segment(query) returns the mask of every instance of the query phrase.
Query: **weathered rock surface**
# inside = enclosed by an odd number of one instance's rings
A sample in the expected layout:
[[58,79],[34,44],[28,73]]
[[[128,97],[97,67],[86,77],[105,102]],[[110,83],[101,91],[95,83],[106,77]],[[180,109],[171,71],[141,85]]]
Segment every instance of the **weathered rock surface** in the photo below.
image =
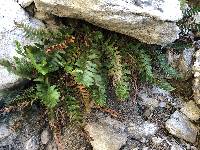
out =
[[157,128],[156,124],[148,122],[149,121],[147,121],[143,123],[138,125],[139,124],[135,124],[133,123],[129,124],[128,130],[128,134],[133,136],[134,137],[138,139],[145,138],[149,136],[153,136],[158,130],[158,126]]
[[[118,150],[126,143],[127,139],[127,135],[123,130],[123,124],[122,124],[118,121],[112,121],[112,119],[107,119],[107,121],[100,123],[88,123],[85,128],[85,129],[89,134],[89,135],[93,140],[90,141],[93,147],[93,150]],[[119,126],[122,125],[122,128]]]
[[195,50],[194,48],[183,48],[183,49],[179,54],[172,52],[174,51],[168,50],[167,55],[168,61],[173,67],[178,69],[181,74],[184,78],[186,80],[192,76],[192,69],[193,61],[193,57]]
[[41,140],[42,144],[47,144],[50,139],[50,134],[48,130],[46,129],[42,131],[41,136]]
[[0,140],[1,140],[7,137],[12,133],[11,129],[8,128],[6,124],[2,124],[1,126],[0,124]]
[[107,29],[131,36],[143,42],[151,44],[165,45],[174,41],[178,36],[179,30],[175,23],[175,22],[182,17],[182,13],[180,9],[180,5],[179,0],[147,0],[145,1],[139,0],[79,0],[43,0],[34,0],[35,3],[38,10],[48,12],[61,17],[68,17],[82,19]]
[[196,51],[195,55],[195,59],[196,59],[193,66],[194,79],[193,82],[193,95],[194,99],[197,104],[200,104],[200,85],[199,87],[200,83],[200,50]]
[[194,143],[196,142],[196,138],[198,133],[199,132],[197,127],[189,121],[189,119],[183,114],[177,111],[175,111],[174,114],[172,114],[170,119],[168,120],[167,121],[165,125],[167,130],[172,134],[189,142]]
[[[16,55],[15,46],[14,41],[17,40],[25,44],[30,43],[30,41],[27,41],[24,36],[23,31],[17,29],[13,21],[26,23],[34,27],[39,27],[44,26],[43,23],[38,20],[29,18],[29,16],[17,2],[13,0],[8,0],[4,1],[0,1],[0,23],[1,21],[0,30],[0,45],[1,49],[0,54],[0,59],[4,58],[12,61],[12,57]],[[11,86],[17,82],[19,78],[16,76],[7,72],[4,68],[0,66],[0,90],[4,88],[7,88]]]
[[184,114],[190,119],[194,121],[197,121],[200,117],[200,110],[197,105],[196,105],[194,101],[190,100],[192,101],[190,101],[184,104],[186,105],[182,108],[181,109],[180,111]]
[[33,3],[34,0],[14,0],[18,2],[19,5],[20,3],[20,6],[24,8],[28,6],[32,3]]

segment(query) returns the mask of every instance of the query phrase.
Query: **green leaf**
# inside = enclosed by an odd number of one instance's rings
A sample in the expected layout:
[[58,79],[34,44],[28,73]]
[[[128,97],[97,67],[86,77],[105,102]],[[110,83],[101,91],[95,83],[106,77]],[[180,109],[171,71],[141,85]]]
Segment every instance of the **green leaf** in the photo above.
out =
[[59,102],[60,92],[57,91],[59,90],[57,90],[55,85],[51,86],[44,84],[37,84],[37,88],[36,86],[37,91],[36,95],[39,97],[46,107],[47,106],[49,108],[54,108],[57,104]]

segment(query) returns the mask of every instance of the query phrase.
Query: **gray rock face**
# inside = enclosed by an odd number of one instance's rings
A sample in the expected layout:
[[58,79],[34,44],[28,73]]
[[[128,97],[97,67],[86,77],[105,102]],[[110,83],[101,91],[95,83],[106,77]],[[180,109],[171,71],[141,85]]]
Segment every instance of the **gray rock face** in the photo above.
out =
[[5,124],[1,124],[3,125],[0,125],[0,140],[1,140],[9,136],[12,132]]
[[131,123],[128,128],[128,134],[133,136],[138,139],[143,138],[154,135],[158,130],[158,127],[153,123],[151,123],[147,121],[145,122],[144,123],[139,125]]
[[[93,150],[118,150],[126,143],[127,139],[127,135],[123,130],[123,126],[125,126],[118,121],[112,121],[112,119],[106,119],[106,121],[101,123],[90,123],[86,125],[85,129],[89,134],[89,135],[93,140],[90,141],[93,147]],[[122,125],[122,128],[119,126]],[[110,121],[110,125],[109,123]]]
[[167,121],[165,125],[167,130],[172,134],[189,142],[194,143],[196,142],[196,139],[198,131],[197,127],[195,127],[195,125],[191,123],[187,117],[181,113],[177,111],[175,112],[173,113],[175,114],[172,114],[170,119],[168,120]]
[[20,5],[21,6],[24,8],[28,6],[32,3],[33,3],[34,0],[14,0],[17,1]]
[[32,137],[28,140],[25,142],[25,150],[38,150],[39,146],[39,141],[37,137],[34,136]]
[[[40,27],[44,26],[42,22],[39,21],[34,19],[30,19],[27,13],[21,7],[16,1],[12,0],[7,0],[5,1],[0,1],[0,23],[1,21],[0,30],[0,45],[1,49],[0,54],[0,59],[4,58],[12,61],[12,57],[17,55],[16,54],[14,41],[17,40],[25,44],[30,43],[30,41],[27,41],[24,36],[23,31],[17,29],[13,21],[26,23],[34,27]],[[16,76],[7,72],[4,68],[0,66],[0,90],[6,88],[10,87],[18,81],[19,77]]]
[[170,50],[168,50],[168,62],[175,68],[177,68],[184,78],[185,79],[187,79],[191,77],[192,75],[192,69],[193,61],[193,57],[195,50],[194,48],[184,48],[180,54],[177,54],[173,52]]
[[82,19],[107,29],[131,36],[145,43],[163,45],[173,42],[178,37],[179,29],[174,22],[182,17],[179,0],[131,0],[68,0],[35,0],[35,3],[38,10],[48,12],[56,15],[62,17],[68,17]]
[[190,100],[192,101],[187,102],[183,108],[182,107],[180,111],[184,114],[190,119],[194,121],[197,121],[200,117],[200,110],[197,105],[196,105],[194,101]]

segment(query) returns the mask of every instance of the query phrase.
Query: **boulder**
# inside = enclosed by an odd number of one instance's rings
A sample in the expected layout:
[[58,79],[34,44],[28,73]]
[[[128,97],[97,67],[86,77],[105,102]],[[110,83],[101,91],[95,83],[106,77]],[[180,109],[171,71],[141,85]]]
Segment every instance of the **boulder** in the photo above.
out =
[[166,125],[165,123],[166,128],[169,132],[170,133],[175,136],[185,140],[189,142],[194,143],[196,142],[197,135],[199,131],[197,127],[192,123],[189,120],[186,116],[178,111],[175,111],[171,116],[169,120],[167,120]]
[[[34,27],[44,27],[44,25],[41,21],[34,19],[30,18],[28,14],[24,10],[16,1],[12,0],[8,0],[4,1],[0,1],[0,12],[1,10],[0,19],[1,24],[0,27],[0,45],[1,49],[0,54],[0,59],[4,58],[5,59],[12,61],[13,56],[16,56],[15,46],[14,41],[17,40],[22,43],[26,44],[30,43],[24,36],[24,34],[22,30],[16,28],[16,27],[13,21],[26,23]],[[13,85],[16,84],[19,79],[20,78],[16,76],[7,72],[7,70],[1,66],[0,67],[0,90],[5,89],[3,88],[8,88]]]
[[125,132],[125,125],[120,122],[109,117],[107,118],[105,118],[105,120],[100,119],[98,124],[97,122],[88,123],[85,127],[85,131],[88,133],[92,140],[90,141],[93,148],[93,150],[119,150],[122,146],[126,144],[127,139],[128,135]]
[[24,8],[29,6],[30,4],[31,6],[31,2],[32,4],[34,0],[14,0],[18,2],[19,5],[20,3],[20,6]]
[[81,0],[34,0],[37,10],[51,13],[58,16],[63,17],[69,17],[73,18],[82,19],[99,26],[107,29],[131,36],[145,43],[152,44],[165,45],[172,42],[178,38],[179,29],[176,25],[176,21],[182,18],[182,13],[180,9],[180,4],[179,0],[145,0]]
[[182,108],[181,109],[180,111],[184,114],[190,119],[193,121],[195,121],[199,120],[200,116],[200,108],[196,105],[194,101],[190,100],[192,101],[190,101],[184,104],[186,105]]

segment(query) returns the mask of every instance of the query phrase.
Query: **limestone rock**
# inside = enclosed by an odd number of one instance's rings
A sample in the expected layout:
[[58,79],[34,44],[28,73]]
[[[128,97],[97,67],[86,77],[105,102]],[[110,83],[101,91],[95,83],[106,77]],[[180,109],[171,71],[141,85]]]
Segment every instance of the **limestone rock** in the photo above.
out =
[[[1,49],[0,54],[0,59],[4,58],[5,59],[12,61],[13,56],[16,56],[15,46],[14,41],[17,40],[25,44],[27,44],[31,42],[26,40],[28,39],[25,39],[24,34],[21,30],[16,28],[16,27],[13,21],[26,23],[34,27],[43,27],[44,25],[43,23],[38,20],[34,19],[31,19],[21,6],[15,1],[13,0],[8,0],[4,1],[0,0],[0,12],[1,10],[0,19],[1,24],[0,27],[0,45]],[[6,88],[7,88],[13,85],[18,82],[19,77],[16,76],[7,72],[4,68],[0,66],[0,90]]]
[[152,136],[158,131],[158,126],[157,128],[156,124],[148,122],[149,121],[145,121],[145,122],[139,125],[134,123],[130,123],[128,129],[128,134],[132,136],[133,136],[138,139],[147,137]]
[[126,134],[122,132],[118,132],[109,127],[109,125],[97,123],[90,123],[86,125],[85,129],[89,134],[89,135],[93,140],[90,141],[93,147],[93,150],[118,150],[125,144],[127,140],[127,136]]
[[0,125],[0,140],[1,140],[7,137],[11,134],[12,131],[4,124]]
[[34,0],[15,0],[19,3],[17,4],[21,4],[19,5],[24,8],[28,6],[32,3],[33,3]]
[[168,62],[175,68],[177,68],[184,78],[186,80],[192,76],[192,69],[193,61],[193,57],[195,50],[194,48],[183,48],[182,52],[178,54],[176,53],[175,53],[169,49],[167,52],[167,54]]
[[180,111],[184,114],[190,119],[194,121],[197,121],[200,117],[200,110],[197,105],[196,105],[194,101],[190,100],[192,101],[187,102],[183,108],[182,107]]
[[47,144],[50,139],[50,134],[47,129],[46,129],[42,131],[41,136],[41,140],[42,144]]
[[25,150],[38,150],[39,148],[38,139],[36,137],[32,137],[27,141],[25,143]]
[[169,132],[175,136],[183,139],[189,142],[194,143],[196,142],[196,138],[198,133],[198,129],[195,125],[191,123],[187,117],[178,111],[175,111],[171,116],[169,120],[167,120],[165,124],[166,128]]
[[143,42],[151,44],[165,45],[172,42],[178,38],[179,29],[174,22],[182,18],[182,13],[180,9],[180,5],[179,0],[144,0],[100,0],[62,0],[34,0],[36,5],[37,9],[43,11],[48,12],[61,17],[68,17],[82,19],[102,27],[107,29],[131,36]]

